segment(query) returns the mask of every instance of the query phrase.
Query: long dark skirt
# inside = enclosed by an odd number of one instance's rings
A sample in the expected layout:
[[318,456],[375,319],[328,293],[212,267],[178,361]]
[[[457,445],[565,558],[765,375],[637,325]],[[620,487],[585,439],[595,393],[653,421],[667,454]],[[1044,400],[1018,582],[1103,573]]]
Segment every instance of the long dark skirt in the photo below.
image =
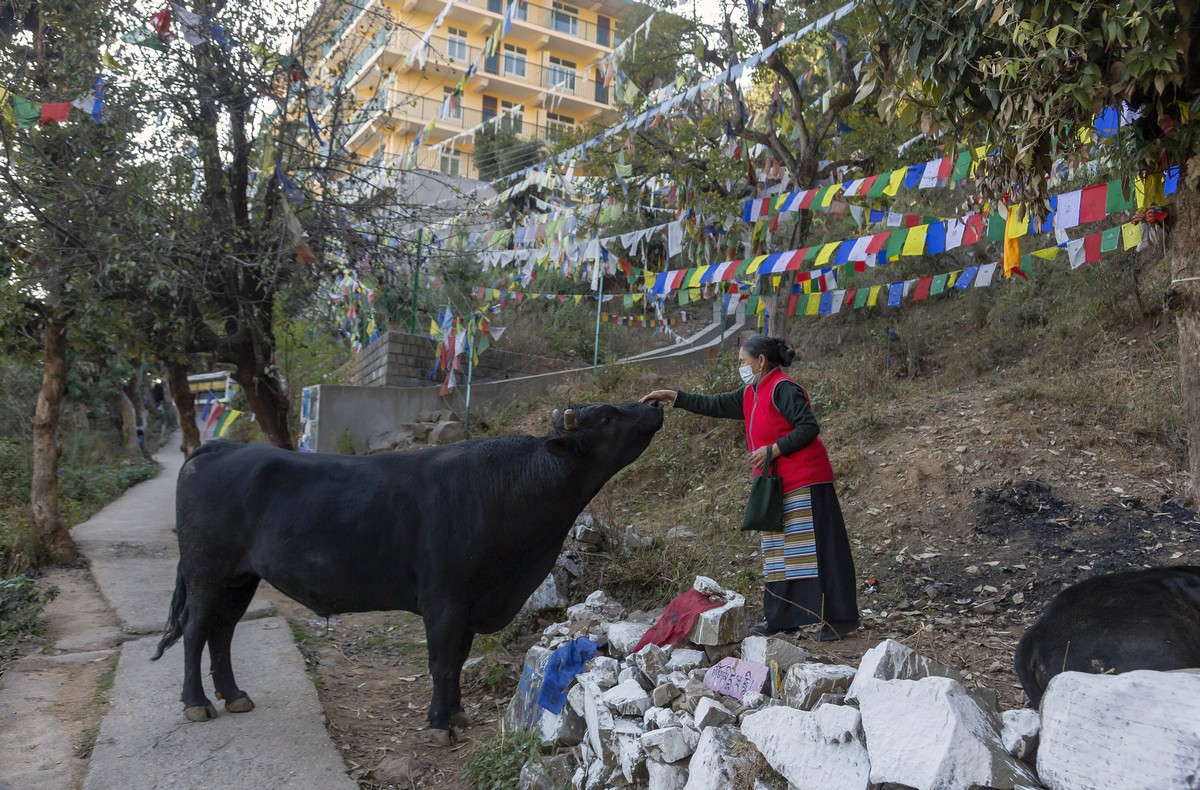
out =
[[764,608],[767,625],[773,630],[788,630],[825,621],[838,630],[849,630],[859,622],[855,568],[839,503],[832,482],[810,486],[818,572],[817,577],[765,583]]

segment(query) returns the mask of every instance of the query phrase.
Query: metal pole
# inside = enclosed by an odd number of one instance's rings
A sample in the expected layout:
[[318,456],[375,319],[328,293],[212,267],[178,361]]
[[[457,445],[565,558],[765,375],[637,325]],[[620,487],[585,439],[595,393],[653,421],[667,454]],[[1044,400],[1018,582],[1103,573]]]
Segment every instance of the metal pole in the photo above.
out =
[[471,392],[473,373],[473,363],[475,339],[474,326],[475,328],[475,319],[473,315],[468,324],[468,346],[467,350],[468,356],[468,366],[463,427],[464,436],[465,440],[470,438],[470,412]]
[[[603,288],[603,275],[600,275],[597,296],[597,304],[596,323],[594,344],[593,373],[595,374],[598,364],[599,337],[600,331]],[[598,261],[596,265],[600,265]]]
[[416,334],[417,330],[417,308],[418,290],[419,272],[421,264],[421,257],[422,229],[418,229],[417,234],[416,260],[412,275],[413,281],[410,326],[410,334]]

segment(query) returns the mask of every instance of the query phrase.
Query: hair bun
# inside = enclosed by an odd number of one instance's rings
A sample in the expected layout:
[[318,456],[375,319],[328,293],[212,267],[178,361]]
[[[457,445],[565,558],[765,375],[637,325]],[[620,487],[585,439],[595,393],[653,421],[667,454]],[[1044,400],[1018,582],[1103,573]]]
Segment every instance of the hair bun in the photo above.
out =
[[783,337],[775,337],[771,339],[776,343],[779,365],[783,367],[789,367],[795,357],[796,352]]

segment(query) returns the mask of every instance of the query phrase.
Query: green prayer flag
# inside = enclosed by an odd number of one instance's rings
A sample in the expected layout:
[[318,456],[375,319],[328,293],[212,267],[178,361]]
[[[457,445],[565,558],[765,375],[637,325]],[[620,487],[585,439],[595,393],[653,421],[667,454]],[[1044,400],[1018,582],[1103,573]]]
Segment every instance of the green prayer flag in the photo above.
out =
[[866,304],[869,296],[870,288],[859,288],[856,293],[853,307],[857,309],[864,307]]
[[623,297],[623,304],[626,309],[632,309],[634,301],[632,296],[634,295],[628,294]]
[[[1121,226],[1117,226],[1103,231],[1101,235],[1100,250],[1103,253],[1111,252],[1117,250],[1121,239]],[[1110,187],[1110,195],[1111,193],[1111,185]]]
[[890,259],[895,259],[899,257],[908,234],[908,228],[897,228],[890,233],[887,243],[887,257]]
[[759,298],[757,295],[753,295],[748,298],[745,312],[747,316],[751,316],[757,313]]
[[867,193],[866,197],[882,197],[887,186],[890,180],[890,172],[880,174],[870,189]]
[[1118,179],[1107,183],[1106,213],[1109,214],[1134,209],[1134,190],[1130,187],[1126,195],[1124,180]]
[[949,180],[960,180],[965,179],[969,176],[972,159],[971,150],[967,149],[959,152]]
[[930,295],[936,295],[942,293],[945,289],[949,274],[943,273],[934,276],[930,289]]
[[808,247],[803,260],[804,263],[808,263],[814,261],[819,254],[823,245],[818,244]]
[[41,104],[37,102],[33,102],[20,96],[13,95],[13,120],[16,125],[23,128],[28,128],[39,124],[41,113]]
[[162,42],[153,32],[143,29],[139,29],[125,34],[120,38],[125,42],[163,52],[168,50],[167,45]]
[[689,303],[689,288],[680,288],[678,294],[678,303],[681,305],[685,305]]
[[997,211],[993,211],[987,218],[987,230],[986,241],[991,242],[1000,242],[1004,241],[1004,237],[1006,225],[1006,220]]

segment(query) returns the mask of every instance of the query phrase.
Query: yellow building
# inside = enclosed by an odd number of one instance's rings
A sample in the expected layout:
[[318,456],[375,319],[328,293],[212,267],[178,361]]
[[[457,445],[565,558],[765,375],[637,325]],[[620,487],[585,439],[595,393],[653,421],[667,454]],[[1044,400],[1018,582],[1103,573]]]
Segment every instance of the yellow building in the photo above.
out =
[[[599,114],[612,113],[611,97],[603,82],[603,60],[619,42],[616,19],[629,0],[590,0],[585,4],[555,0],[519,2],[513,10],[511,28],[504,34],[494,55],[482,58],[489,37],[504,23],[508,0],[457,0],[422,48],[420,43],[446,5],[446,0],[326,0],[314,18],[325,22],[309,26],[324,42],[308,61],[310,77],[326,87],[326,99],[314,113],[322,130],[341,123],[338,140],[371,166],[390,166],[402,160],[418,132],[422,135],[415,162],[417,169],[476,179],[472,136],[463,133],[500,114],[511,116],[510,126],[523,138],[546,140]],[[471,65],[478,63],[477,71],[467,79],[462,97],[449,107],[443,104]],[[351,97],[343,108],[334,106],[337,95]]]

